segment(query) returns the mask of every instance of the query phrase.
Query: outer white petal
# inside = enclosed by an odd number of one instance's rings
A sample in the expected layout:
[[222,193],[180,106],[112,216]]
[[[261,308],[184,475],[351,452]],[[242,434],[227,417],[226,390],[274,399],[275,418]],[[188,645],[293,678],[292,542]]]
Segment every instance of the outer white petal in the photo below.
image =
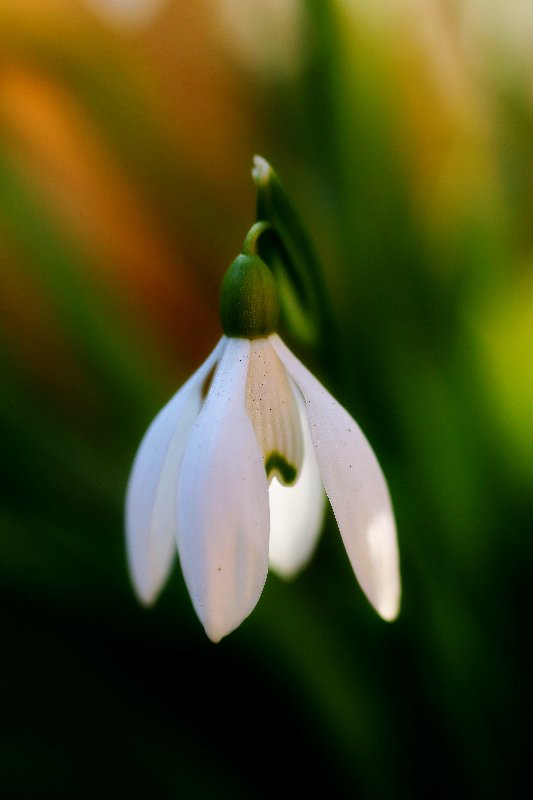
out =
[[304,403],[298,389],[294,393],[298,407],[303,441],[303,464],[298,479],[294,485],[288,487],[281,485],[275,477],[269,486],[270,510],[270,532],[269,555],[270,567],[281,576],[287,578],[293,577],[309,561],[317,544],[323,522],[325,507],[325,497],[322,481],[308,427]]
[[262,591],[267,576],[269,523],[268,487],[263,459],[251,422],[245,409],[245,393],[250,353],[250,341],[243,339],[229,338],[204,406],[192,430],[183,458],[178,488],[178,546],[184,577],[195,609],[210,639],[216,642],[236,628],[253,610]]
[[270,339],[275,350],[304,396],[310,432],[325,489],[331,503],[351,564],[363,590],[380,615],[387,620],[393,620],[398,614],[400,598],[399,560],[394,516],[386,482],[376,458],[362,431],[343,407],[335,400],[290,351],[277,335],[272,335]]
[[129,479],[126,501],[126,527],[128,560],[131,578],[139,599],[146,604],[152,604],[168,577],[176,551],[175,540],[175,502],[180,462],[189,432],[202,406],[202,385],[220,355],[226,340],[223,338],[204,363],[161,410],[149,427],[138,449]]

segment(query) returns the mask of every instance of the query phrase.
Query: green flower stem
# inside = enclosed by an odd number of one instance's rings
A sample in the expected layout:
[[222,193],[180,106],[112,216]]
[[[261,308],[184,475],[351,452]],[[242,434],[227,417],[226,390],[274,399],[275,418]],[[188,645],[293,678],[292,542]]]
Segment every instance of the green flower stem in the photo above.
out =
[[242,253],[251,256],[260,255],[258,244],[259,237],[266,231],[271,231],[272,229],[270,222],[263,220],[256,222],[250,229],[245,238]]

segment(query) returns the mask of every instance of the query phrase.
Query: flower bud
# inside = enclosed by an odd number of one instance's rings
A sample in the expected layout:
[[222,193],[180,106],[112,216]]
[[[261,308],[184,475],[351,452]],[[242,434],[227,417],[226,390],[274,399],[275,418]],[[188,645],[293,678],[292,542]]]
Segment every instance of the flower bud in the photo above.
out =
[[256,254],[240,254],[231,264],[222,282],[220,301],[221,322],[225,335],[229,337],[253,339],[267,336],[276,331],[280,310],[279,297],[274,277],[265,262]]

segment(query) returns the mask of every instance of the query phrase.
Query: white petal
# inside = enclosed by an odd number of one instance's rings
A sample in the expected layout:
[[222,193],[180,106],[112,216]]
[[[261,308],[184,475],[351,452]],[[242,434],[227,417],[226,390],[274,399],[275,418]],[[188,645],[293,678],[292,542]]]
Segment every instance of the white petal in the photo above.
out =
[[303,445],[302,432],[295,393],[295,386],[291,385],[287,373],[267,338],[259,338],[251,341],[251,348],[246,390],[246,408],[256,435],[259,447],[263,455],[268,477],[274,475],[285,484],[292,485],[301,467],[303,456]]
[[400,598],[399,562],[394,515],[386,482],[376,458],[362,431],[343,407],[335,400],[290,351],[276,334],[269,339],[289,373],[301,390],[305,400],[310,432],[325,489],[331,503],[351,564],[363,590],[380,615],[387,620],[393,620],[398,614]]
[[250,341],[243,339],[229,338],[204,406],[192,430],[183,458],[178,489],[178,546],[184,577],[195,609],[209,637],[216,642],[236,628],[253,610],[262,591],[267,576],[269,522],[268,487],[263,459],[253,428],[245,408],[245,394],[250,354]]
[[175,501],[180,462],[189,432],[202,406],[202,385],[221,354],[225,341],[224,337],[204,363],[161,410],[149,427],[138,449],[129,480],[126,501],[126,528],[128,561],[132,581],[140,600],[146,604],[153,602],[167,579],[176,552],[175,539]]
[[292,577],[305,566],[311,557],[317,544],[323,522],[325,507],[325,497],[322,481],[308,427],[304,403],[298,390],[294,393],[297,401],[303,440],[303,465],[295,485],[287,487],[282,485],[275,478],[269,486],[270,512],[270,532],[269,555],[270,567],[281,576],[287,578]]

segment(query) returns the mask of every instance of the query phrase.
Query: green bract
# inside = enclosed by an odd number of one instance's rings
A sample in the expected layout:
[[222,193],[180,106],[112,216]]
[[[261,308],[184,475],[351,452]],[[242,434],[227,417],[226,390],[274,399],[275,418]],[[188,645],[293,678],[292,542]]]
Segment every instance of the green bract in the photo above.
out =
[[233,261],[222,281],[220,301],[221,322],[224,333],[229,337],[252,339],[268,336],[276,331],[280,310],[279,298],[275,280],[269,268],[259,256],[254,254],[241,254]]

